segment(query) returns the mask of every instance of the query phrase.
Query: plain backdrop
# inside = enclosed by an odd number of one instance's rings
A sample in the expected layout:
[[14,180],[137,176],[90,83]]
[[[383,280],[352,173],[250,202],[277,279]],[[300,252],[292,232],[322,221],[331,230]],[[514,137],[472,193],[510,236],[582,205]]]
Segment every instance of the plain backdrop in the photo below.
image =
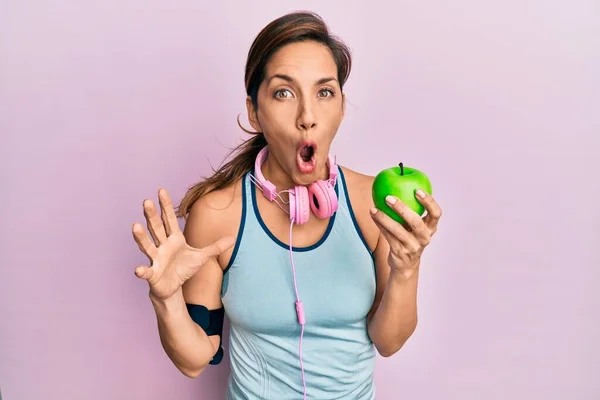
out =
[[246,121],[243,80],[245,56],[257,32],[272,19],[295,9],[317,10],[352,49],[355,63],[347,87],[348,111],[333,148],[340,163],[370,175],[401,162],[426,171],[444,213],[437,236],[424,254],[419,293],[420,322],[417,331],[401,351],[390,359],[378,358],[375,377],[379,399],[444,400],[520,399],[579,400],[600,398],[599,248],[600,240],[599,184],[600,84],[600,7],[598,1],[424,1],[414,2],[306,1],[218,2],[146,0],[98,1],[8,1],[0,4],[0,389],[4,400],[193,400],[222,398],[229,367],[227,360],[191,381],[176,370],[161,348],[146,284],[133,276],[134,265],[146,261],[131,237],[131,223],[142,220],[142,199],[155,198],[159,185],[168,189],[176,200],[246,136],[235,124],[238,113]]

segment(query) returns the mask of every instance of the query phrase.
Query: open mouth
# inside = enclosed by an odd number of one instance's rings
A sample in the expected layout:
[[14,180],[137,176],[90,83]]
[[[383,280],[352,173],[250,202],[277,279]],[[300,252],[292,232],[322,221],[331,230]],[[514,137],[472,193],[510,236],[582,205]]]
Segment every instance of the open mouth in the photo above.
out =
[[300,150],[299,154],[301,158],[304,162],[309,162],[312,158],[314,154],[314,149],[312,145],[304,145]]
[[298,150],[298,155],[297,160],[299,169],[305,173],[309,173],[313,171],[316,163],[316,143],[310,142],[303,142],[300,146]]

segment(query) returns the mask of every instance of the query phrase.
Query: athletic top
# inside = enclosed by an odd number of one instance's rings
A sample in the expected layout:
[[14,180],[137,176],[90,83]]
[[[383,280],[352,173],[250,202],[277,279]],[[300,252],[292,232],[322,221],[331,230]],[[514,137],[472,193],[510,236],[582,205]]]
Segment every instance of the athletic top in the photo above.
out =
[[[372,306],[376,291],[376,276],[373,256],[359,230],[352,208],[342,170],[338,166],[339,172],[335,185],[339,203],[338,210],[330,219],[325,233],[316,244],[306,247],[293,247],[293,254],[299,298],[303,302],[306,318],[305,330],[302,343],[302,358],[306,388],[306,398],[323,400],[336,399],[371,400],[375,398],[373,375],[376,353],[367,331],[367,315]],[[226,395],[227,400],[256,399],[303,399],[303,386],[299,352],[301,327],[298,322],[295,307],[296,293],[294,288],[289,246],[276,238],[262,219],[256,203],[257,190],[246,172],[242,184],[243,208],[240,228],[229,264],[225,269],[221,297],[230,324],[229,355],[231,368]]]

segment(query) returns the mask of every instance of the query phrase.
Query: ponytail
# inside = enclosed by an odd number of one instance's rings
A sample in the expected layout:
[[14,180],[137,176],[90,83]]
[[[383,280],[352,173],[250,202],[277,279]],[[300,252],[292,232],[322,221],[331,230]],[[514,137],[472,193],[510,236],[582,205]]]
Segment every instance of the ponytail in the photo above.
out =
[[177,216],[186,218],[195,202],[203,196],[213,191],[220,190],[230,186],[239,180],[243,175],[254,167],[255,159],[260,151],[267,143],[262,133],[248,132],[253,134],[253,136],[234,149],[229,155],[231,159],[216,170],[213,169],[214,174],[209,177],[205,177],[203,181],[197,183],[189,188],[181,201],[176,211]]

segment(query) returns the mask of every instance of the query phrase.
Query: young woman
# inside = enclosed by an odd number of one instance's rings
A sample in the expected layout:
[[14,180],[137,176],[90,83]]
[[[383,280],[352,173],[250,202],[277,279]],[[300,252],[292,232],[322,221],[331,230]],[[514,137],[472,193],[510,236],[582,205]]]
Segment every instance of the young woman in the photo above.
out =
[[[229,352],[231,371],[227,391],[227,399],[290,399],[295,398],[372,400],[375,395],[373,373],[376,350],[386,358],[397,352],[412,334],[417,324],[416,298],[420,256],[435,232],[442,211],[433,198],[417,190],[416,194],[428,212],[423,219],[395,198],[389,198],[389,205],[407,221],[403,226],[373,207],[371,192],[373,178],[338,165],[328,151],[344,115],[345,103],[343,89],[351,68],[351,56],[346,46],[332,35],[320,17],[311,13],[290,13],[270,23],[258,35],[248,53],[245,78],[249,123],[255,132],[214,175],[190,188],[179,206],[177,215],[167,191],[158,189],[160,213],[150,199],[143,202],[148,234],[138,222],[133,227],[134,238],[151,265],[136,267],[135,275],[149,282],[151,302],[156,312],[162,345],[175,366],[186,376],[196,377],[210,364],[218,364],[222,358],[221,335],[224,314],[229,318],[231,328]],[[184,232],[178,228],[177,217],[187,217]]]

